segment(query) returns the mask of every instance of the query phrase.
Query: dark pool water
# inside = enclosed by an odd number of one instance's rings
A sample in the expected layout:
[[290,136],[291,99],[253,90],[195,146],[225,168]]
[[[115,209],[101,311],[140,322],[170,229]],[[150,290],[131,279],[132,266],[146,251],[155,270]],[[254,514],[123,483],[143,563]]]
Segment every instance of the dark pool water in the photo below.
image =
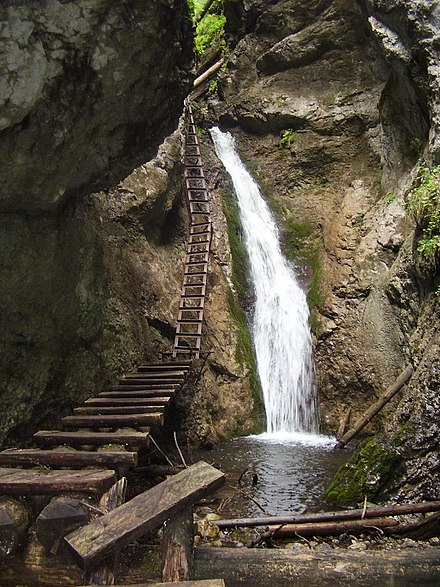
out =
[[[326,502],[324,494],[338,468],[347,460],[352,451],[345,450],[334,451],[335,440],[327,437],[291,435],[276,437],[259,436],[245,437],[223,442],[212,451],[199,451],[193,456],[203,459],[221,469],[227,476],[227,489],[224,493],[224,501],[221,507],[222,517],[237,516],[254,516],[263,515],[262,507],[268,515],[282,515],[297,514],[307,510],[317,510],[329,508],[330,504]],[[242,491],[232,491],[229,486],[235,487],[242,473],[242,480],[238,486]]]

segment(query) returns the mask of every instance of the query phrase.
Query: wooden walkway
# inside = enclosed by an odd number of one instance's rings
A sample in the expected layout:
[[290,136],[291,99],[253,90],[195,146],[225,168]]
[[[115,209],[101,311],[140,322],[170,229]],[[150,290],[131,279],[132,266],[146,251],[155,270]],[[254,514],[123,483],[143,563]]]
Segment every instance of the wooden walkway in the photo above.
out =
[[[87,399],[69,415],[62,418],[60,430],[40,430],[32,437],[37,448],[21,449],[8,449],[0,452],[0,496],[28,497],[34,495],[58,496],[68,494],[95,496],[96,501],[104,499],[119,485],[126,482],[124,478],[128,471],[140,465],[139,454],[146,455],[145,449],[150,443],[150,430],[163,425],[167,407],[189,376],[193,360],[201,357],[202,332],[212,230],[210,204],[192,109],[187,102],[184,185],[190,217],[190,223],[174,342],[170,355],[172,360],[141,365],[137,372],[127,374],[118,383]],[[0,520],[0,531],[15,526],[6,513]],[[19,525],[18,521],[11,535],[11,550],[17,545]],[[52,517],[58,515],[58,505],[54,503],[53,510],[44,514],[53,524]],[[42,523],[49,523],[40,514]]]
[[190,232],[187,246],[183,282],[181,291],[177,324],[172,356],[175,358],[182,357],[200,358],[202,335],[202,331],[212,231],[212,223],[209,196],[203,169],[203,164],[191,105],[187,103],[187,120],[185,154],[185,191],[187,196],[190,218]]

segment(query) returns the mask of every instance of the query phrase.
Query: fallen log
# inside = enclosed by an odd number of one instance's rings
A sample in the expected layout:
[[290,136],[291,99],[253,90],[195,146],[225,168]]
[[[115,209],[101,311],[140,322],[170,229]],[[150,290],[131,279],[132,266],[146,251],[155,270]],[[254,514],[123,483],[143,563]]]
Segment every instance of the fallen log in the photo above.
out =
[[164,533],[164,537],[162,558],[163,562],[162,573],[162,582],[176,582],[189,581],[193,575],[193,566],[194,562],[193,549],[194,536],[193,525],[193,511],[191,506],[185,511],[169,520],[166,525]]
[[408,366],[398,377],[396,380],[382,395],[364,414],[347,433],[345,433],[335,446],[335,450],[342,448],[360,432],[371,420],[396,394],[405,384],[410,378],[412,376],[413,370],[412,366]]
[[440,511],[440,501],[428,502],[391,506],[377,507],[362,509],[306,514],[294,516],[269,516],[258,518],[247,518],[216,520],[215,523],[220,529],[224,529],[238,527],[251,527],[286,524],[298,524],[324,522],[336,522],[336,521],[361,519],[363,514],[363,518],[367,518],[402,515],[414,513],[423,513]]
[[400,524],[396,528],[388,529],[385,533],[389,535],[393,535],[397,534],[417,540],[425,540],[440,535],[440,512],[429,516],[422,520],[416,522],[405,524]]
[[194,89],[201,85],[202,83],[208,79],[218,71],[224,63],[224,58],[222,58],[218,61],[212,66],[202,74],[194,80],[193,85]]
[[374,529],[382,529],[398,526],[399,522],[392,518],[372,518],[367,520],[353,520],[330,523],[331,522],[296,524],[288,524],[280,526],[269,526],[268,531],[274,533],[274,537],[281,538],[293,537],[299,535],[303,537],[320,536],[338,536],[344,533],[354,533],[358,534]]
[[201,579],[220,575],[228,587],[283,587],[300,585],[318,587],[345,587],[378,585],[382,586],[405,587],[412,585],[423,587],[438,585],[440,580],[440,550],[435,548],[379,551],[344,551],[317,552],[309,549],[304,553],[279,549],[195,548],[195,579]]

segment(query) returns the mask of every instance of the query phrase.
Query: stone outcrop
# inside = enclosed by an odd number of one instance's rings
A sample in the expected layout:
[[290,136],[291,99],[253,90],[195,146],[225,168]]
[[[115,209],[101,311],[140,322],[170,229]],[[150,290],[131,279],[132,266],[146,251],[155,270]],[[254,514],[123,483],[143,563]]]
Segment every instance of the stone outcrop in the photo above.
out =
[[385,430],[402,463],[392,480],[378,476],[374,494],[438,498],[438,424],[432,414],[438,392],[436,357],[438,353],[438,274],[417,255],[415,224],[404,203],[422,157],[430,163],[439,161],[438,95],[439,83],[438,58],[439,10],[438,1],[363,1],[333,0],[308,2],[227,0],[228,32],[234,50],[219,89],[220,99],[210,98],[210,119],[218,118],[236,134],[239,146],[269,197],[277,199],[282,217],[300,226],[311,226],[319,286],[316,304],[315,335],[323,427],[334,432],[347,408],[352,407],[352,421],[359,416],[410,362],[417,368],[403,396],[395,399],[370,426],[370,432]]
[[66,203],[72,194],[90,193],[93,183],[96,189],[113,184],[139,164],[153,156],[162,139],[173,131],[189,85],[188,73],[191,66],[192,42],[184,0],[148,2],[137,0],[110,1],[86,0],[82,2],[46,0],[37,4],[24,0],[6,1],[0,6],[0,63],[3,74],[0,84],[0,159],[2,163],[2,186],[0,198],[0,211],[54,211]]

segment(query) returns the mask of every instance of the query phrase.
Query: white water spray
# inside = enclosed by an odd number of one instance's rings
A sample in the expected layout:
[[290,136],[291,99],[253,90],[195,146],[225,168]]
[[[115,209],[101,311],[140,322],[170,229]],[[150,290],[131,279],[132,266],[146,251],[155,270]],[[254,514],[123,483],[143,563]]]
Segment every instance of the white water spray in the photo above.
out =
[[309,327],[309,313],[305,294],[299,285],[292,267],[281,253],[277,228],[271,213],[257,185],[245,168],[235,149],[234,140],[229,133],[223,133],[216,127],[210,130],[217,154],[231,177],[237,197],[249,260],[252,280],[255,290],[255,305],[252,323],[252,330],[267,419],[267,434],[286,440],[286,433],[316,433],[318,428],[311,337]]

